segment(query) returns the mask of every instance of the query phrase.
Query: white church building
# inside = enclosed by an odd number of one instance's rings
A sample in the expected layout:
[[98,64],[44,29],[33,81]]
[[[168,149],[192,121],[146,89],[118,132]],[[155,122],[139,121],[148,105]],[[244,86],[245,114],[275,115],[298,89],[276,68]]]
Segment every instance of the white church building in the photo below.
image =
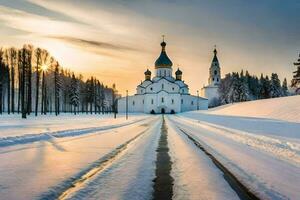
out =
[[173,75],[172,62],[167,55],[166,50],[166,43],[164,40],[161,44],[162,49],[161,53],[155,63],[155,73],[153,78],[151,77],[152,73],[147,69],[144,74],[145,74],[145,80],[141,82],[141,84],[137,86],[136,90],[136,94],[132,96],[123,97],[118,100],[118,112],[122,113],[127,111],[130,112],[153,113],[151,114],[160,113],[176,113],[195,110],[203,110],[208,109],[208,99],[197,96],[190,95],[188,86],[182,79],[182,71],[178,68],[175,73],[175,78]]

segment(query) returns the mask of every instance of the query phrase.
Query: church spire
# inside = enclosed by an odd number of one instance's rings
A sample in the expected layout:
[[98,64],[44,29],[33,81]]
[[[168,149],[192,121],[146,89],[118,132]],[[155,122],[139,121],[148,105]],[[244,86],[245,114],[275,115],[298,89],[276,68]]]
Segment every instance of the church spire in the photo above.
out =
[[217,52],[216,45],[214,45],[214,49],[213,53],[214,53],[213,61],[211,62],[217,62],[218,63],[219,62],[217,56]]

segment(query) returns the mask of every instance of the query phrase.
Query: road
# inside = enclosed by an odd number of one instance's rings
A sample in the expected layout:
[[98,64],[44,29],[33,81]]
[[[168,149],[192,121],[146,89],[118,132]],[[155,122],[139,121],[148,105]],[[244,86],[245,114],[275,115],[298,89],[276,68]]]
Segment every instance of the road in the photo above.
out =
[[[42,140],[35,140],[20,144],[0,147],[0,172],[1,176],[0,183],[0,197],[6,199],[140,199],[233,199],[256,199],[270,197],[277,199],[282,199],[286,197],[272,187],[269,188],[264,184],[251,177],[251,166],[263,164],[263,160],[276,162],[263,153],[263,158],[252,155],[258,150],[245,147],[241,144],[231,140],[210,128],[196,124],[189,123],[184,119],[174,115],[155,115],[126,124],[112,126],[108,129],[98,128],[79,134],[74,134]],[[256,162],[246,166],[235,160],[243,157]],[[278,168],[274,168],[265,173],[275,173]],[[298,176],[291,177],[291,181],[298,181]],[[278,161],[277,165],[287,165]],[[254,182],[249,184],[249,180]]]

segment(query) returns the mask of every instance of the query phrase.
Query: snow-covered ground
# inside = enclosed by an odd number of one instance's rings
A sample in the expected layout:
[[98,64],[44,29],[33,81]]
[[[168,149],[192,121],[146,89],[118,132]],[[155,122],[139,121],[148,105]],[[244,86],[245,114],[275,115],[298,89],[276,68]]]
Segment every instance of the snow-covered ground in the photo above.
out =
[[[170,116],[171,120],[176,121],[177,126],[182,128],[203,144],[227,167],[249,188],[261,197],[268,199],[300,199],[300,194],[299,190],[300,184],[300,117],[299,113],[300,96],[273,99],[256,101],[229,105],[211,110],[183,113],[176,116]],[[295,115],[295,110],[298,111]]]
[[276,119],[280,120],[300,123],[300,95],[295,96],[284,97],[269,99],[253,101],[238,103],[230,104],[218,107],[204,112],[208,114],[235,116],[252,117],[259,118]]
[[46,133],[50,133],[68,130],[75,130],[103,126],[107,126],[115,124],[126,123],[147,117],[145,115],[139,114],[131,115],[127,121],[125,121],[125,115],[117,115],[116,119],[112,120],[113,115],[109,114],[100,115],[82,114],[78,115],[70,114],[60,114],[58,117],[53,114],[51,115],[41,115],[35,118],[34,114],[27,116],[27,119],[21,119],[21,116],[16,114],[14,115],[9,115],[5,114],[0,116],[0,138],[17,136],[24,135],[28,135]]
[[[157,120],[157,117],[151,116],[147,116],[145,120],[140,121],[140,115],[135,118],[136,123],[125,126],[99,131],[87,132],[86,134],[76,135],[76,137],[64,137],[60,138],[54,137],[47,140],[37,141],[25,144],[8,146],[0,148],[0,195],[1,199],[35,199],[43,197],[51,197],[64,190],[72,184],[72,181],[77,178],[101,159],[121,145],[139,134],[149,128],[149,124],[153,124],[153,120]],[[110,123],[114,124],[114,119],[110,119]],[[124,123],[126,119],[122,119],[119,123]],[[88,128],[88,119],[85,125]],[[92,126],[97,125],[92,123]]]
[[[0,199],[14,200],[33,199],[55,199],[59,196],[70,199],[152,199],[156,174],[156,153],[161,132],[162,116],[158,115],[131,115],[127,121],[121,114],[117,119],[113,119],[111,115],[71,115],[30,117],[25,121],[16,116],[0,115]],[[236,192],[220,170],[208,156],[204,153],[184,134],[182,130],[198,142],[225,167],[232,173],[253,193],[263,199],[300,199],[300,121],[299,110],[300,100],[299,96],[256,101],[229,105],[206,111],[197,111],[165,116],[169,154],[172,162],[171,175],[173,179],[173,199],[238,199]]]
[[172,168],[172,176],[174,180],[174,192],[173,199],[177,200],[186,199],[215,199],[232,200],[239,199],[237,195],[231,188],[228,183],[224,180],[222,172],[218,170],[211,160],[190,141],[186,136],[182,134],[174,124],[169,120],[167,120],[168,130],[169,146],[173,163]]

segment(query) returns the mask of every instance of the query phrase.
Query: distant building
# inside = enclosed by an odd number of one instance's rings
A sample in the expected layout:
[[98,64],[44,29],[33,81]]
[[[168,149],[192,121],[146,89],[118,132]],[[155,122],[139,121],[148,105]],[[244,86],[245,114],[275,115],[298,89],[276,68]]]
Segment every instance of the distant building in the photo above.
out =
[[151,78],[151,72],[148,68],[145,72],[145,80],[141,82],[141,84],[137,86],[135,95],[131,96],[130,95],[126,101],[126,97],[120,98],[118,101],[118,112],[125,112],[128,106],[128,112],[158,113],[176,113],[195,110],[204,109],[208,109],[208,100],[204,98],[195,96],[189,94],[189,90],[188,86],[182,79],[182,71],[178,68],[175,73],[175,77],[171,76],[173,75],[172,62],[167,55],[166,50],[166,43],[164,40],[161,44],[161,53],[155,63],[155,74],[153,78]]
[[208,102],[209,106],[214,106],[214,104],[218,101],[219,95],[218,89],[221,79],[221,71],[219,62],[217,56],[217,52],[216,47],[213,52],[214,54],[212,62],[210,68],[209,67],[209,72],[208,85],[203,87],[201,90],[201,96],[202,96],[208,99]]

